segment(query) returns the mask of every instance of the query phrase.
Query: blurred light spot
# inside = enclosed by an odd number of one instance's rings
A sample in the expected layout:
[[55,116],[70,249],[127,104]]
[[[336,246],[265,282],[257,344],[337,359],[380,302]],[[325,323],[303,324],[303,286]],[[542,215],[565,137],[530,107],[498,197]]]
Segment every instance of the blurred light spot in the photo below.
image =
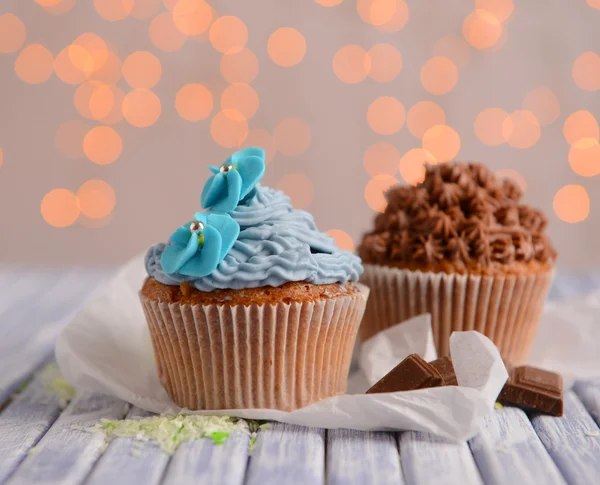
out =
[[147,19],[151,17],[157,13],[160,7],[161,0],[135,0],[134,6],[130,13],[131,16],[135,18],[140,20]]
[[365,79],[371,67],[369,54],[361,47],[357,45],[346,45],[337,51],[333,60],[333,69],[337,78],[346,83],[351,84],[359,83]]
[[506,29],[503,29],[499,39],[493,46],[486,50],[489,52],[496,52],[502,49],[502,48],[507,41],[508,39],[508,34]]
[[514,9],[514,5],[512,0],[475,0],[475,10],[483,10],[488,12],[494,16],[499,22],[503,22],[507,20],[511,15]]
[[592,138],[584,138],[577,141],[571,146],[568,157],[571,168],[576,174],[588,177],[591,177],[600,174],[600,145],[596,139]]
[[89,77],[94,70],[94,61],[92,56],[90,52],[86,49],[79,45],[73,44],[67,47],[67,53],[71,62],[72,66],[76,69],[80,71],[84,74],[86,78]]
[[90,218],[99,219],[108,216],[114,209],[116,200],[115,193],[112,187],[104,181],[100,180],[89,180],[82,185],[77,192],[81,213]]
[[566,185],[557,192],[554,198],[553,204],[554,210],[559,219],[568,223],[576,223],[584,221],[588,217],[590,210],[590,202],[588,194],[585,188],[580,185]]
[[52,6],[53,6],[61,2],[63,0],[35,0],[36,3],[43,7]]
[[422,145],[423,149],[430,153],[434,158],[437,163],[441,163],[449,161],[455,158],[460,151],[461,143],[459,134],[452,128],[446,125],[436,125],[428,130],[424,135],[422,141]]
[[123,63],[122,70],[123,76],[126,82],[133,88],[144,88],[149,89],[155,86],[161,78],[162,70],[160,61],[152,54],[146,51],[137,51],[128,56]]
[[384,195],[385,192],[391,187],[398,184],[398,180],[393,176],[385,174],[380,174],[372,178],[366,185],[364,194],[365,200],[370,208],[379,212],[383,212],[387,204]]
[[422,85],[429,93],[437,95],[442,95],[452,91],[458,80],[458,68],[449,58],[439,56],[430,58],[421,68],[420,77]]
[[401,159],[399,165],[399,171],[403,179],[409,184],[414,186],[419,183],[423,182],[425,174],[425,164],[435,165],[437,163],[436,159],[432,153],[425,149],[416,148],[408,151]]
[[254,53],[250,50],[246,48],[239,52],[232,54],[224,55],[221,60],[220,65],[220,71],[223,77],[227,82],[232,83],[240,82],[243,83],[250,83],[257,76],[259,69],[258,61]]
[[259,106],[259,98],[255,90],[247,84],[241,83],[236,83],[228,86],[223,92],[221,96],[221,110],[234,110],[241,114],[247,119],[249,119],[254,116]]
[[244,49],[248,39],[248,33],[246,25],[238,18],[234,16],[223,16],[215,20],[210,29],[209,34],[209,38],[212,45],[215,49],[223,54],[234,54]]
[[6,13],[0,16],[0,53],[10,53],[15,52],[21,48],[25,41],[27,33],[24,23],[16,16],[11,13]]
[[[57,76],[64,82],[68,84],[80,84],[86,80],[91,72],[86,73],[73,64],[72,58],[77,58],[79,54],[87,52],[81,46],[73,46],[71,45],[62,50],[56,57],[54,61],[54,69]],[[90,63],[90,69],[92,65]],[[92,62],[90,57],[90,62]]]
[[509,114],[500,108],[487,108],[479,113],[475,119],[474,128],[475,134],[480,141],[485,144],[491,146],[497,146],[502,144],[506,141],[503,132],[503,125]]
[[273,62],[283,67],[290,67],[296,65],[302,60],[306,52],[306,42],[304,36],[294,28],[284,27],[278,29],[270,35],[268,42],[268,50],[269,56]]
[[376,26],[377,29],[383,32],[388,33],[392,33],[397,32],[402,29],[405,25],[409,18],[409,12],[408,7],[404,0],[395,0],[395,9],[391,19],[384,23]]
[[581,110],[571,114],[566,120],[564,124],[563,133],[565,138],[569,144],[573,144],[579,140],[586,138],[592,138],[598,140],[600,135],[598,123],[592,114],[589,111]]
[[354,242],[350,236],[344,231],[336,229],[330,229],[327,233],[330,237],[334,238],[336,244],[340,249],[345,250],[350,252],[354,252],[355,248]]
[[128,16],[132,11],[136,0],[94,0],[94,5],[98,13],[103,19],[114,22],[122,20]]
[[108,51],[107,59],[100,69],[92,73],[89,79],[101,81],[107,84],[116,84],[120,80],[122,72],[122,64],[118,55],[111,51]]
[[305,152],[309,147],[311,140],[310,128],[306,122],[299,118],[291,117],[282,119],[274,129],[275,144],[278,151],[287,156],[298,156]]
[[47,81],[52,74],[54,58],[51,52],[44,46],[37,44],[30,44],[23,49],[19,54],[15,63],[15,71],[19,78],[25,82],[31,84],[39,84]]
[[382,174],[392,175],[396,173],[400,163],[401,155],[395,146],[390,143],[383,142],[379,142],[368,147],[363,156],[363,165],[366,171],[370,176],[374,176]]
[[311,203],[314,197],[314,186],[311,180],[306,175],[298,173],[291,173],[282,176],[277,184],[276,188],[283,191],[286,195],[290,197],[293,207],[297,209],[306,209]]
[[493,46],[497,43],[501,36],[503,29],[501,22],[492,14],[488,11],[479,9],[472,12],[466,17],[462,28],[463,36],[470,45],[478,49],[487,49]]
[[74,7],[78,0],[63,0],[58,3],[54,5],[44,7],[45,12],[54,15],[59,15],[64,14],[70,11]]
[[370,127],[377,133],[384,135],[389,135],[395,133],[401,129],[405,120],[405,110],[402,104],[395,98],[388,96],[381,96],[371,103],[368,109],[367,118]]
[[407,125],[408,129],[412,135],[420,139],[422,138],[429,129],[436,125],[441,125],[445,124],[445,112],[436,103],[429,101],[420,101],[411,108],[407,115]]
[[525,178],[521,174],[515,170],[511,169],[504,169],[496,172],[495,174],[498,179],[510,179],[516,183],[520,187],[523,192],[526,192],[527,186]]
[[541,126],[545,126],[554,122],[560,116],[560,106],[558,98],[555,93],[548,88],[543,86],[534,89],[526,95],[523,104],[523,109],[531,111],[537,119]]
[[[125,93],[120,88],[113,86],[105,85],[106,88],[110,89],[112,96],[112,103],[107,114],[98,121],[108,125],[117,123],[123,119],[122,106],[125,97]],[[104,103],[104,110],[109,103],[109,97],[103,89],[98,93],[94,93],[90,100],[90,111],[97,114],[103,112],[102,108],[97,103]]]
[[58,188],[52,190],[45,195],[41,203],[41,214],[46,223],[52,226],[60,228],[67,227],[73,224],[77,219],[80,213],[80,209],[76,195],[69,190],[62,188]]
[[465,67],[469,60],[470,60],[471,54],[470,46],[466,43],[464,39],[456,35],[448,35],[437,41],[432,50],[434,56],[449,58],[456,66],[460,68]]
[[215,142],[221,146],[230,148],[240,146],[246,138],[248,133],[248,127],[246,118],[240,113],[234,110],[223,110],[216,114],[211,121],[210,130],[212,136]]
[[106,42],[100,37],[93,33],[87,32],[77,37],[68,51],[71,61],[75,67],[89,75],[102,69],[108,60],[109,52]]
[[148,127],[154,124],[160,116],[161,112],[161,103],[158,97],[152,91],[145,89],[139,88],[131,91],[125,97],[122,105],[124,118],[134,126],[142,128]]
[[365,22],[374,26],[379,26],[391,21],[392,21],[397,8],[397,4],[396,0],[357,0],[357,10],[361,19]]
[[106,126],[98,126],[91,129],[86,135],[83,142],[83,146],[84,152],[88,159],[93,162],[100,165],[104,165],[112,163],[118,159],[122,150],[122,140],[119,134],[113,128]]
[[80,85],[77,89],[74,96],[74,104],[78,112],[83,116],[89,119],[98,120],[105,118],[110,114],[113,108],[115,100],[115,96],[111,87],[99,81],[89,81]]
[[163,3],[167,10],[172,11],[175,7],[177,4],[179,0],[163,0]]
[[594,52],[588,51],[581,55],[574,61],[572,69],[572,75],[575,82],[580,88],[589,91],[595,91],[600,89],[600,56]]
[[392,81],[400,72],[402,68],[402,58],[400,52],[393,46],[389,44],[377,44],[370,49],[368,53],[370,60],[370,69],[368,72],[369,77],[378,82],[383,83]]
[[536,144],[540,137],[540,126],[538,121],[532,112],[525,110],[514,110],[504,121],[502,127],[502,133],[507,144],[514,148],[521,149],[526,149],[531,147]]
[[200,84],[187,84],[180,89],[176,96],[176,109],[179,115],[184,119],[188,121],[194,122],[205,119],[209,116],[213,108],[213,97],[210,91],[204,86]]
[[186,35],[177,28],[173,20],[173,15],[169,12],[163,12],[156,16],[149,25],[149,33],[150,39],[155,47],[163,51],[169,52],[174,51],[182,47],[186,39]]
[[83,142],[85,137],[89,130],[88,124],[80,120],[70,120],[61,124],[58,129],[55,136],[55,145],[59,153],[71,159],[78,159],[84,157]]
[[173,10],[173,18],[175,26],[183,33],[189,36],[194,36],[199,35],[208,30],[212,21],[212,8],[203,0],[179,0]]
[[315,2],[322,6],[329,7],[335,6],[340,4],[344,1],[342,0],[315,0]]
[[246,138],[241,146],[242,148],[251,147],[261,147],[265,152],[265,162],[268,163],[272,160],[276,152],[275,140],[273,136],[264,129],[253,129],[249,130]]
[[600,10],[600,0],[586,0],[589,6],[596,9]]

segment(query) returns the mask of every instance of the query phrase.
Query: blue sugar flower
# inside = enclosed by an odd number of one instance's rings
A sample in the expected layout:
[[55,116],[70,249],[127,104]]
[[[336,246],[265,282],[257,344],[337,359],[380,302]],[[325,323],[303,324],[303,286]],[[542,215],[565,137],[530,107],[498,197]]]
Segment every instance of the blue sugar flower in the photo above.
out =
[[201,204],[204,209],[209,209],[214,212],[227,213],[233,211],[241,200],[248,195],[262,177],[265,171],[265,152],[260,148],[253,147],[244,149],[235,153],[230,157],[219,167],[208,167],[214,174],[205,184],[201,197]]
[[178,228],[170,237],[171,244],[167,246],[161,257],[161,265],[167,274],[179,273],[183,275],[198,277],[206,276],[213,272],[232,247],[240,232],[240,225],[228,215],[224,214],[203,213],[199,212],[195,214],[193,221]]

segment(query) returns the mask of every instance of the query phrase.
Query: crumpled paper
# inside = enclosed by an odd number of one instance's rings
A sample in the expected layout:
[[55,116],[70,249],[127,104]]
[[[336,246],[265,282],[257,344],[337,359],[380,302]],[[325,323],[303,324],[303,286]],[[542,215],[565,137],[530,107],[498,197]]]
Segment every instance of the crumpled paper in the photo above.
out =
[[[361,430],[410,430],[430,432],[444,437],[465,440],[477,434],[480,418],[493,410],[493,404],[507,378],[507,373],[497,349],[483,334],[472,331],[455,333],[451,336],[450,348],[459,385],[412,391],[382,394],[348,394],[326,399],[296,411],[288,412],[267,409],[219,410],[195,412],[199,414],[229,415],[252,419],[267,419],[288,423],[326,428],[347,428]],[[145,276],[142,254],[130,262],[87,304],[65,328],[58,339],[56,353],[61,372],[70,384],[79,389],[112,394],[143,409],[158,413],[191,412],[179,408],[170,399],[159,382],[149,333],[138,296]],[[424,315],[382,332],[363,345],[360,360],[363,376],[361,392],[384,375],[409,354],[418,353],[427,360],[436,359],[429,316]]]

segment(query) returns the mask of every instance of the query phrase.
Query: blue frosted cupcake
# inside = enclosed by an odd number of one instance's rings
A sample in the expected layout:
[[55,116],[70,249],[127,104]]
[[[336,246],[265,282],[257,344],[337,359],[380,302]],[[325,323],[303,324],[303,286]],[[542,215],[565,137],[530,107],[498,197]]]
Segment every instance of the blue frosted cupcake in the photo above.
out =
[[310,213],[293,209],[285,193],[257,184],[264,172],[264,151],[252,147],[236,153],[220,167],[210,167],[214,174],[207,182],[200,201],[207,212],[196,213],[193,219],[175,231],[167,244],[158,244],[149,250],[146,259],[147,278],[140,294],[150,330],[161,383],[176,404],[193,410],[208,409],[274,408],[289,411],[331,396],[344,393],[354,343],[369,291],[357,282],[362,270],[359,258],[338,248],[330,237],[318,231]]

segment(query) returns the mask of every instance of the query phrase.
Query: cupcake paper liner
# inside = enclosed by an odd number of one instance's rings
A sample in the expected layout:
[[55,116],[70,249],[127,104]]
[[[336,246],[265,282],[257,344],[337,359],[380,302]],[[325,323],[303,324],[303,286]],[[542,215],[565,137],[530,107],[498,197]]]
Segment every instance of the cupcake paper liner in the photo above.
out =
[[360,291],[355,295],[309,302],[279,303],[275,305],[195,305],[161,302],[140,297],[150,330],[160,381],[172,400],[180,406],[192,410],[268,408],[290,411],[323,399],[345,392],[352,352],[369,293],[369,289],[360,284]]
[[449,356],[449,336],[454,331],[476,330],[490,338],[496,345],[505,361],[515,365],[524,363],[534,338],[541,312],[553,279],[554,272],[525,275],[480,276],[415,271],[375,265],[365,265],[365,271],[360,281],[372,289],[365,313],[365,318],[360,330],[360,339],[364,341],[380,331],[423,313],[430,313],[432,317],[432,329],[439,356]]

